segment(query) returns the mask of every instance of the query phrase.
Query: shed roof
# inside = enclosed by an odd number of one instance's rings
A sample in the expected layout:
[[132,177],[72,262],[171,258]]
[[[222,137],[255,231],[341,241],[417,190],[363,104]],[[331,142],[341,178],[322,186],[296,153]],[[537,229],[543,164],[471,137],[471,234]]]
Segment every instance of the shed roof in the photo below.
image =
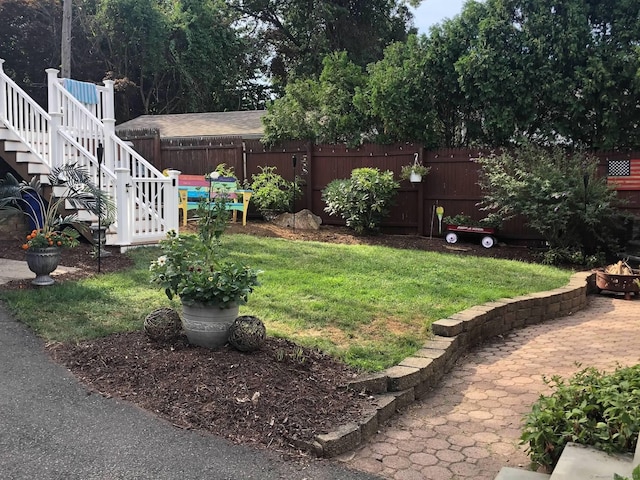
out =
[[261,120],[267,110],[254,110],[252,111],[240,111],[155,115],[143,115],[118,125],[115,131],[146,129],[158,129],[162,138],[205,136],[238,136],[249,139],[263,137],[263,128]]

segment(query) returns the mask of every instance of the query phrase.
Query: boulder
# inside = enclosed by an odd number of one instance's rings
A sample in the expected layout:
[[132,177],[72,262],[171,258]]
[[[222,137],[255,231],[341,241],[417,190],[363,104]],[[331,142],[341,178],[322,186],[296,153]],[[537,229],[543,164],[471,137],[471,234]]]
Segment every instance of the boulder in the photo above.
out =
[[286,228],[293,228],[303,230],[319,230],[322,221],[320,217],[314,214],[306,208],[294,214],[290,213],[284,213],[279,215],[272,221],[275,225]]

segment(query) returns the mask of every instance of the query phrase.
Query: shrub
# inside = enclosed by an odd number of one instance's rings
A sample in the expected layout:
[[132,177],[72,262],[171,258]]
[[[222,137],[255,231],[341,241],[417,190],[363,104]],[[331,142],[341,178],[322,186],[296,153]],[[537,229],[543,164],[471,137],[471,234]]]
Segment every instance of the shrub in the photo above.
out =
[[640,424],[640,405],[637,400],[640,389],[640,365],[626,368],[618,368],[613,374],[605,374],[593,368],[587,368],[577,373],[566,382],[557,376],[545,381],[556,391],[549,396],[541,396],[525,419],[525,426],[521,438],[521,444],[528,444],[528,450],[533,462],[549,467],[554,467],[568,441],[593,446],[607,453],[622,452],[632,452],[637,441]]
[[378,231],[381,223],[388,214],[390,207],[399,187],[399,183],[395,181],[391,171],[380,172],[377,168],[359,168],[352,171],[350,179],[336,179],[329,183],[322,193],[323,200],[326,204],[325,211],[331,215],[340,215],[345,221],[347,226],[353,229],[358,233],[372,233]]
[[627,477],[623,477],[617,474],[614,474],[613,480],[640,480],[640,465],[634,468],[632,472],[632,478],[630,479]]
[[258,210],[265,218],[269,219],[281,213],[290,211],[295,197],[299,197],[302,193],[297,181],[290,182],[286,180],[280,175],[276,173],[276,167],[272,166],[267,167],[260,167],[261,172],[252,176],[251,190],[253,190],[252,199]]
[[483,210],[493,211],[505,220],[520,214],[529,226],[542,235],[551,248],[576,249],[586,255],[596,254],[600,251],[616,252],[620,232],[615,231],[626,228],[626,223],[617,217],[615,192],[607,186],[606,179],[597,175],[597,159],[579,152],[569,154],[558,147],[546,149],[535,145],[526,145],[510,152],[480,158],[481,171],[480,184],[484,192],[484,197],[481,203]]

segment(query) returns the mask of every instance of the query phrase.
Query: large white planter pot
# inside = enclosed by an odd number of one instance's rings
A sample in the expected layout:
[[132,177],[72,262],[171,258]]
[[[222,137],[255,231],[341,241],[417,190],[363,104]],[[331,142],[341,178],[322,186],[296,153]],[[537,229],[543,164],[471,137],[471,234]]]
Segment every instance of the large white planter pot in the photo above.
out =
[[422,180],[422,175],[417,173],[411,172],[410,177],[410,179],[409,179],[411,183],[420,183]]
[[187,305],[183,304],[182,326],[187,336],[189,343],[207,348],[214,349],[224,346],[227,342],[229,337],[229,328],[238,316],[239,310],[238,304],[230,308],[222,309],[216,306],[200,304],[193,304]]

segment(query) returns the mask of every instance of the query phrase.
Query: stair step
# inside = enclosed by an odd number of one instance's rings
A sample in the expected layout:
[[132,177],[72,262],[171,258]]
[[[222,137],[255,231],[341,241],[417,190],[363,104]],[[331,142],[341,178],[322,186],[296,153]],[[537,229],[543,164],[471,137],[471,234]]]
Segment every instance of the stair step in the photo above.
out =
[[568,443],[563,451],[561,456],[551,476],[551,480],[609,480],[613,479],[614,474],[631,477],[633,464],[631,455],[609,455],[599,450],[592,447],[572,443]]
[[0,140],[10,140],[17,141],[19,140],[17,135],[7,128],[3,126],[0,123]]
[[32,176],[38,175],[42,175],[46,176],[50,173],[50,169],[47,165],[40,163],[29,163],[28,168],[28,173]]
[[38,159],[29,151],[14,151],[15,158],[16,162],[21,163],[39,162],[38,161]]
[[5,151],[25,152],[29,151],[28,147],[22,142],[19,140],[5,140],[4,143],[4,147]]
[[495,478],[495,480],[547,480],[551,478],[550,474],[539,473],[515,468],[509,467],[503,467]]

